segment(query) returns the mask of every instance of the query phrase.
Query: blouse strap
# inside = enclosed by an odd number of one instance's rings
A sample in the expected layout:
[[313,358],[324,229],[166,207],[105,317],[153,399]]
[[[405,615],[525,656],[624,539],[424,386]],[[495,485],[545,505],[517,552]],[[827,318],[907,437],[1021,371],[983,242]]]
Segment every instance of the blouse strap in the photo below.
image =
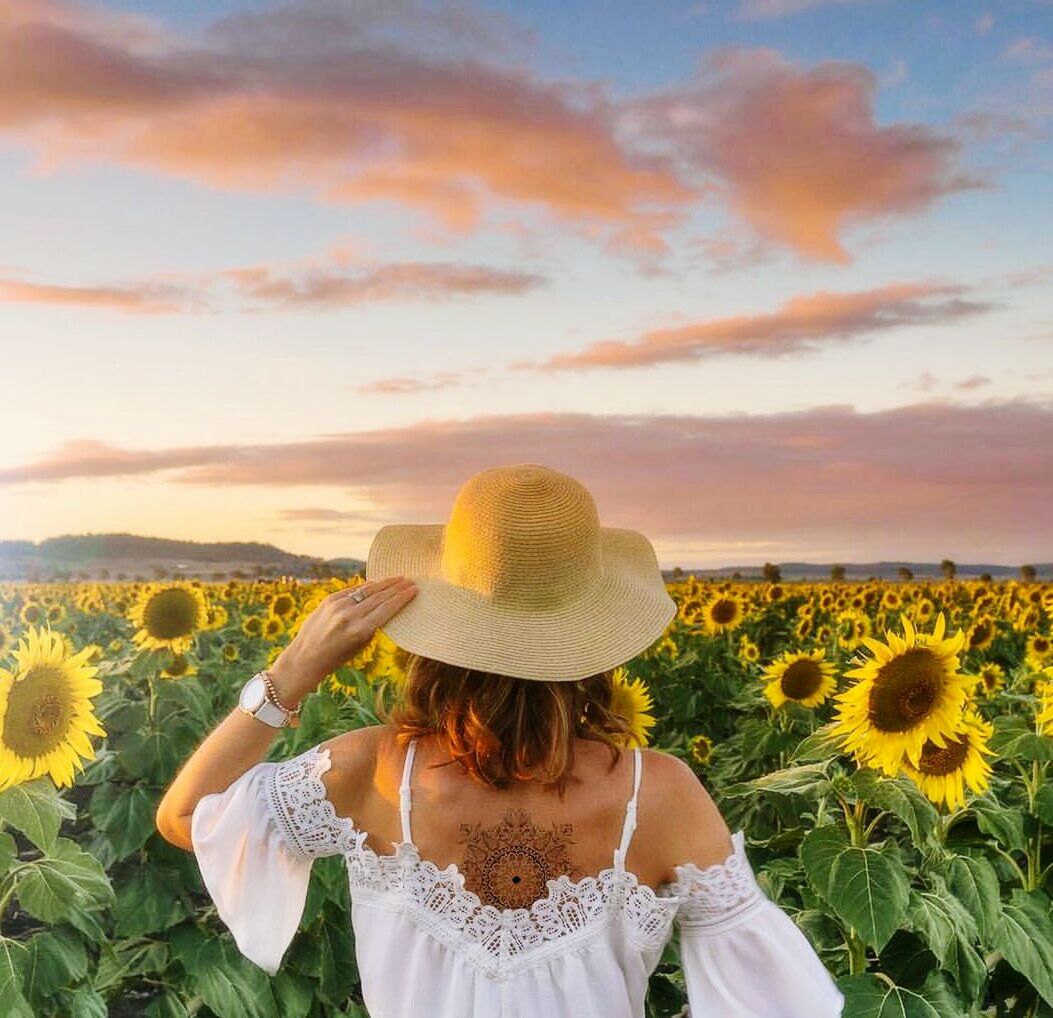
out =
[[411,801],[410,782],[416,746],[416,738],[410,741],[405,759],[402,778],[400,786],[400,810],[403,842],[412,843],[410,828],[410,817]]
[[634,780],[632,794],[626,808],[620,844],[615,853],[615,871],[623,871],[625,859],[631,838],[636,826],[638,793],[640,784],[642,765],[642,759],[640,747],[633,747],[634,767]]

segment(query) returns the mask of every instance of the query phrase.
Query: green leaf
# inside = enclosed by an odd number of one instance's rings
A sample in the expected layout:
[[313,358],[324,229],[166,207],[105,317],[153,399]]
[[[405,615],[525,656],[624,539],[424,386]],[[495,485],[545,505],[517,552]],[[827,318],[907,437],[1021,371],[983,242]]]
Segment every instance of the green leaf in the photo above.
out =
[[123,882],[117,890],[114,911],[114,931],[120,937],[132,937],[161,932],[180,922],[189,915],[190,911],[182,898],[173,893],[172,881],[156,867],[146,867],[137,880]]
[[194,987],[205,1003],[220,1018],[279,1018],[267,973],[248,960],[226,941],[213,943],[211,949],[199,956],[199,968],[193,975]]
[[975,815],[980,829],[993,837],[1005,848],[1011,851],[1026,851],[1026,843],[1023,822],[1023,815],[1017,810],[1008,809],[990,797],[974,797],[969,803],[969,807]]
[[826,897],[840,918],[854,927],[865,942],[880,952],[906,916],[908,901],[908,881],[902,865],[887,853],[869,846],[865,848],[848,847],[837,855],[832,864]]
[[919,993],[900,986],[890,985],[887,981],[868,974],[838,979],[838,986],[845,995],[844,1015],[854,1018],[951,1018],[946,1013],[939,1011]]
[[198,731],[184,719],[178,718],[160,730],[142,729],[122,735],[116,744],[122,769],[133,779],[139,779],[160,785],[167,784],[198,741]]
[[21,832],[42,851],[47,852],[53,848],[62,819],[75,819],[76,810],[72,803],[62,799],[51,779],[46,776],[21,783],[0,793],[0,819]]
[[1014,715],[998,715],[993,720],[993,732],[988,744],[991,749],[1002,757],[1024,761],[1044,761],[1053,760],[1053,739],[1035,732],[1033,724],[1023,717]]
[[789,757],[789,763],[802,764],[828,760],[842,754],[842,736],[833,734],[836,728],[836,722],[831,722],[820,727],[800,741]]
[[31,862],[19,875],[17,890],[19,902],[26,911],[45,922],[51,923],[66,918],[71,903],[90,908],[111,904],[115,896],[105,872],[94,857],[80,850],[73,841],[63,838],[57,838],[51,854]]
[[64,1000],[66,1004],[70,1018],[108,1018],[109,1012],[105,999],[94,989],[82,986],[64,995]]
[[994,869],[985,858],[959,854],[953,858],[946,868],[947,883],[950,890],[976,920],[981,941],[990,947],[995,932],[1001,921],[1000,885]]
[[1053,826],[1053,784],[1045,783],[1039,790],[1036,797],[1035,815],[1040,819],[1042,823],[1048,826]]
[[156,830],[155,817],[156,807],[152,798],[140,785],[129,787],[111,783],[96,787],[90,799],[90,812],[99,830],[103,832],[114,847],[118,859],[122,859],[141,848]]
[[50,996],[62,988],[83,980],[88,971],[88,957],[82,941],[67,931],[57,930],[39,933],[30,938],[27,944],[29,953],[25,977],[25,992],[30,999],[37,1000]]
[[22,943],[0,935],[0,1013],[7,1018],[33,1018],[33,1012],[23,994],[23,980],[29,954],[27,947]]
[[188,1012],[185,1006],[174,991],[166,989],[147,1006],[144,1013],[147,1018],[188,1018]]
[[829,899],[830,878],[835,859],[849,847],[848,840],[835,824],[828,824],[810,831],[802,841],[800,852],[805,871],[812,884],[823,897]]
[[900,775],[890,779],[871,768],[859,768],[851,777],[852,785],[859,798],[869,805],[892,813],[904,821],[910,831],[915,844],[919,845],[927,839],[937,824],[938,815],[934,806],[908,777]]
[[977,919],[953,894],[938,874],[932,874],[933,886],[931,890],[910,890],[907,922],[909,927],[919,933],[939,961],[942,968],[953,974],[964,994],[975,1000],[987,975],[983,960],[973,946],[978,937]]
[[1026,892],[1014,887],[1011,899],[1002,903],[1002,920],[995,932],[992,945],[1002,951],[1006,961],[1032,984],[1048,1005],[1053,1006],[1053,904],[1048,895],[1038,890]]
[[769,773],[755,779],[726,787],[721,793],[722,797],[733,797],[747,795],[754,795],[759,792],[786,795],[792,794],[805,795],[816,798],[830,789],[830,782],[824,765],[806,764]]
[[0,875],[7,873],[18,857],[18,846],[12,834],[0,831]]

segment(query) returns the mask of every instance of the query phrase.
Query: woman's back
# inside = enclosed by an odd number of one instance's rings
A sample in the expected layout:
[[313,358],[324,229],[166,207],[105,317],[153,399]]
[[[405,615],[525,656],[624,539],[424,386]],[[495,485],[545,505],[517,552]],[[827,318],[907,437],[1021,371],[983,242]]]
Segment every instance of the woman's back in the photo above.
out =
[[437,755],[437,746],[423,738],[401,748],[381,729],[347,733],[282,761],[261,761],[222,792],[200,798],[192,816],[192,844],[207,888],[242,952],[274,975],[303,916],[312,862],[320,856],[342,855],[348,875],[358,974],[370,1018],[642,1018],[649,980],[676,926],[689,1003],[701,1018],[764,1015],[770,1018],[834,1018],[844,1000],[800,929],[759,888],[745,853],[743,831],[736,832],[725,860],[701,867],[689,857],[674,866],[675,880],[661,882],[663,851],[636,837],[637,809],[668,812],[652,829],[674,831],[663,847],[686,843],[674,832],[698,827],[698,816],[685,795],[684,817],[672,816],[682,790],[661,779],[652,782],[649,808],[641,795],[647,763],[698,780],[675,757],[634,749],[607,775],[603,755],[584,749],[563,802],[526,784],[496,793],[442,770],[414,769],[417,748],[423,745],[422,763]]
[[[465,887],[493,907],[525,907],[546,893],[546,881],[564,874],[575,881],[613,866],[614,851],[620,846],[634,785],[633,752],[623,750],[612,771],[610,748],[594,740],[574,738],[574,763],[563,798],[537,781],[522,781],[498,790],[471,778],[457,763],[439,767],[451,757],[435,736],[417,738],[410,776],[412,794],[411,837],[421,856],[442,869],[453,864],[465,879]],[[363,781],[362,766],[336,741],[330,744],[333,764],[325,783],[339,814],[354,816],[358,828],[369,833],[364,844],[378,854],[393,854],[402,836],[399,793],[409,749],[395,740],[393,728],[379,725],[370,734],[374,759],[371,780]],[[668,769],[662,753],[642,748],[640,785],[636,798],[635,822],[628,833],[625,867],[652,888],[674,877],[663,851],[662,780]],[[731,847],[726,832],[718,859],[723,859]]]

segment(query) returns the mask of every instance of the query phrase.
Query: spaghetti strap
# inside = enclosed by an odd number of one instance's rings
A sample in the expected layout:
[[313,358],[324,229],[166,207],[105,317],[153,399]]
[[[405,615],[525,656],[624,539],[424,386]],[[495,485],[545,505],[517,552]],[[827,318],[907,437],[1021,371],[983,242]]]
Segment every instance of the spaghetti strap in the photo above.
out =
[[633,747],[634,765],[634,781],[632,794],[626,808],[620,845],[615,852],[614,862],[616,871],[620,872],[624,870],[625,859],[632,836],[636,826],[637,812],[637,803],[642,767],[642,755],[639,747]]
[[406,755],[400,789],[400,810],[403,842],[412,844],[410,829],[410,815],[411,801],[410,782],[416,746],[416,739],[412,739],[409,744]]

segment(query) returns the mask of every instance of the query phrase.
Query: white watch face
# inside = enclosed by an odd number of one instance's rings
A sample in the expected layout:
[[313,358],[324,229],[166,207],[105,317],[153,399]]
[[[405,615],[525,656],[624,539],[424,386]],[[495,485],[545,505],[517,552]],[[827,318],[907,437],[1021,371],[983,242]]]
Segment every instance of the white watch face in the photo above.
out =
[[243,687],[239,700],[240,707],[250,711],[256,711],[265,700],[265,687],[262,678],[254,676]]

